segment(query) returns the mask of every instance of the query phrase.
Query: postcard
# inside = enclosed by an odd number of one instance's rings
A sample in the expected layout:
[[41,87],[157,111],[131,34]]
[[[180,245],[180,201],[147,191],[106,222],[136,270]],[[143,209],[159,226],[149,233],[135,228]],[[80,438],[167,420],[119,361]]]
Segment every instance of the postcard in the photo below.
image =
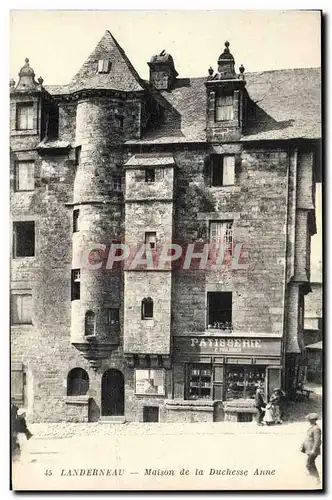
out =
[[175,11],[12,10],[10,16],[10,131],[11,271],[10,296],[11,350],[11,435],[12,489],[16,491],[244,491],[321,490],[323,485],[322,440],[323,329],[322,292],[321,10],[263,11]]

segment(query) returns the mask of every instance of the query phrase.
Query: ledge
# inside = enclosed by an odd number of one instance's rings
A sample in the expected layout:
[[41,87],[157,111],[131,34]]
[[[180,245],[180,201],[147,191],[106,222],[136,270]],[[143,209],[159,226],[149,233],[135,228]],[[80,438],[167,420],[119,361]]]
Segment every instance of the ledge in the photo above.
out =
[[208,412],[212,412],[214,408],[216,402],[212,400],[192,400],[176,399],[171,400],[165,400],[165,410],[184,411],[195,411]]
[[68,404],[74,404],[83,405],[87,405],[89,402],[90,397],[88,396],[66,396],[65,403]]

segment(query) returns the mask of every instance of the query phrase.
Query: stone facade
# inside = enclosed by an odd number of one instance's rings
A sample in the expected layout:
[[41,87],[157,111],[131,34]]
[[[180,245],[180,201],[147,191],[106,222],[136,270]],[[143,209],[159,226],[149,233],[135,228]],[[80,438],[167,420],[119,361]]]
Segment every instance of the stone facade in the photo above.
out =
[[[114,38],[107,32],[98,46],[68,86],[58,89],[35,82],[31,68],[26,63],[19,75],[28,82],[28,87],[11,85],[11,209],[13,224],[13,252],[11,266],[12,320],[11,333],[14,392],[31,421],[93,422],[102,418],[138,421],[212,421],[232,419],[246,411],[252,413],[252,400],[227,408],[229,367],[240,366],[248,380],[251,371],[264,380],[266,395],[278,384],[290,390],[296,384],[303,351],[303,298],[310,290],[310,236],[315,233],[315,200],[313,195],[315,180],[317,140],[291,139],[259,141],[245,139],[252,103],[243,78],[231,73],[226,81],[222,76],[223,58],[219,62],[219,73],[204,83],[206,99],[205,140],[174,140],[165,132],[156,140],[153,135],[167,122],[167,117],[181,114],[167,102],[164,90],[171,96],[177,84],[173,59],[165,53],[150,60],[151,87],[140,79]],[[125,262],[108,268],[110,244],[126,243],[135,249],[145,242],[146,233],[156,233],[156,253],[164,246],[176,242],[186,248],[189,243],[210,241],[210,224],[216,221],[232,221],[232,242],[241,244],[241,267],[225,266],[221,269],[173,266],[160,269],[128,268]],[[231,331],[210,328],[208,295],[231,292]],[[232,185],[211,186],[212,155],[234,157],[234,181]],[[16,223],[34,222],[34,256],[17,255]],[[232,122],[215,122],[215,95],[222,96],[225,89],[234,93]],[[25,161],[34,162],[34,189],[23,190],[18,186],[19,164]],[[20,103],[32,103],[33,122],[31,128],[20,130],[17,122]],[[188,396],[196,381],[189,377],[201,368],[205,374],[200,383],[208,395],[196,400]],[[21,297],[32,295],[32,318],[22,321]],[[50,109],[57,108],[57,138],[50,135]],[[142,300],[153,298],[153,313],[144,317]],[[109,75],[98,74],[96,63],[109,60]],[[183,338],[188,340],[188,350],[182,352],[173,348]],[[75,368],[81,369],[78,378],[71,382],[68,374]],[[97,261],[91,266],[91,251],[97,251]],[[147,170],[154,173],[152,182],[146,182]],[[211,339],[201,345],[197,339]],[[193,125],[189,119],[183,130]]]

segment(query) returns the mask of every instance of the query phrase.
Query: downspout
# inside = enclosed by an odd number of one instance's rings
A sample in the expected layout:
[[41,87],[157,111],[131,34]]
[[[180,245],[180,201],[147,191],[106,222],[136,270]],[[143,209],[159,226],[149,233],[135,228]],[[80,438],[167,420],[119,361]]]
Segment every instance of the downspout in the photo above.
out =
[[[287,284],[294,275],[295,232],[296,212],[296,201],[297,179],[297,163],[298,151],[295,147],[291,152],[289,149],[289,159],[287,169],[286,203],[285,220],[286,225],[285,238],[285,246],[284,283],[283,306],[283,327],[282,344],[281,348],[282,352],[282,387],[285,388],[285,369],[286,363],[285,363],[287,343],[287,318],[286,313],[287,291]],[[295,218],[294,223],[291,229],[293,233],[293,249],[291,257],[291,262],[290,269],[291,275],[288,280],[288,266],[289,258],[288,254],[289,232],[289,212],[293,205],[295,206]],[[290,203],[289,195],[290,191],[290,175],[293,174],[294,183],[293,196],[292,195],[293,204]],[[294,171],[290,166],[294,165]]]

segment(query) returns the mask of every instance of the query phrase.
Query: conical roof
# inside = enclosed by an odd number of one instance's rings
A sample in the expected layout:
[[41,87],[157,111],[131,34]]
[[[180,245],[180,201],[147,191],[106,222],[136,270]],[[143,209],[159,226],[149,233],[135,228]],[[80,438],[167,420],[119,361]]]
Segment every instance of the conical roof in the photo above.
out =
[[[109,31],[106,31],[104,35],[88,58],[73,78],[69,85],[69,91],[73,92],[85,89],[110,89],[120,91],[142,91],[144,84],[123,50]],[[98,73],[98,60],[110,60],[110,71],[106,73]]]

